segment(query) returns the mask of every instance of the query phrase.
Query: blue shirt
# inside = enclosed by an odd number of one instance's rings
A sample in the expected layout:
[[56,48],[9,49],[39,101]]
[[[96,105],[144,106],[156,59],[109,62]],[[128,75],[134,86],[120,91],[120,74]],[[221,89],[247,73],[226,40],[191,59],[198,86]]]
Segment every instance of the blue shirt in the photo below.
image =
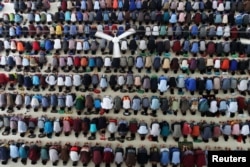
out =
[[82,0],[81,3],[81,8],[82,10],[86,10],[86,0]]
[[32,81],[33,85],[38,86],[40,83],[40,78],[36,75],[35,74],[32,78]]
[[193,78],[188,78],[187,80],[186,78],[185,85],[187,90],[191,91],[195,91],[196,89],[196,80]]
[[27,158],[28,156],[28,152],[26,148],[25,149],[25,145],[23,145],[19,147],[19,157],[22,158]]
[[47,97],[43,96],[42,98],[42,102],[41,102],[43,107],[49,107],[50,103],[49,105],[49,99]]
[[10,156],[11,158],[15,158],[19,157],[19,153],[18,148],[16,145],[12,144],[9,146],[10,150]]
[[95,99],[94,102],[94,106],[96,109],[100,109],[101,107],[101,100],[99,99]]
[[95,67],[95,58],[91,57],[89,59],[88,66],[91,67]]
[[151,102],[150,108],[153,110],[155,110],[159,109],[160,105],[160,102],[158,98],[156,97],[152,97]]
[[55,105],[56,107],[58,102],[56,101],[58,101],[57,98],[57,96],[53,94],[53,95],[50,96],[50,99],[51,105],[55,107]]
[[136,67],[139,68],[143,68],[144,66],[144,62],[142,57],[140,56],[139,55],[136,59]]
[[72,35],[76,35],[77,33],[77,29],[76,25],[71,25],[70,28],[69,32],[71,36]]
[[160,161],[162,165],[168,165],[169,163],[169,151],[165,150],[161,152],[161,157]]
[[70,21],[71,19],[71,12],[70,11],[66,11],[65,14],[65,21]]
[[179,148],[172,148],[170,149],[171,155],[171,162],[174,164],[179,164],[180,162],[180,152]]
[[81,11],[77,11],[76,15],[77,21],[82,21],[83,19],[83,15]]
[[45,50],[48,51],[52,50],[53,49],[53,45],[51,40],[47,39],[45,41]]
[[207,79],[206,82],[206,90],[212,90],[213,88],[213,81],[211,79]]
[[47,120],[44,125],[44,133],[47,134],[54,132],[53,131],[53,126],[51,121]]

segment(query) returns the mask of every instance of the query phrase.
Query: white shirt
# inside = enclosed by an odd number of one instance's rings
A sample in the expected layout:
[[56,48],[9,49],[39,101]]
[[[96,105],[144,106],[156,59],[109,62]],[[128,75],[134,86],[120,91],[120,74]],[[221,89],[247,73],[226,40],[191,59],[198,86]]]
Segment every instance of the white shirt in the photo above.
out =
[[65,76],[65,86],[70,87],[72,86],[72,80],[71,76]]
[[159,123],[154,123],[153,122],[152,127],[150,130],[150,134],[154,136],[158,136],[160,133],[160,127]]
[[236,113],[238,110],[238,105],[236,101],[233,101],[229,103],[228,108],[228,112],[232,113]]
[[153,26],[152,35],[155,36],[159,36],[159,26],[155,26],[157,25]]
[[114,122],[110,122],[108,125],[108,131],[111,133],[115,133],[116,132],[118,127]]
[[222,36],[226,37],[229,37],[230,35],[230,25],[229,27],[228,25],[224,27],[224,35]]
[[131,106],[130,101],[129,99],[125,99],[124,101],[123,99],[123,108],[126,109],[130,109],[130,104]]
[[109,57],[105,57],[104,60],[104,66],[106,67],[110,67],[112,62],[111,63],[111,58]]
[[40,15],[36,13],[35,16],[35,22],[40,22]]
[[181,64],[181,68],[188,68],[189,67],[188,60],[184,59]]
[[222,23],[227,24],[228,22],[228,15],[226,14],[224,14],[222,19]]
[[140,134],[148,134],[148,130],[147,126],[141,125],[143,126],[139,126],[139,128],[137,132]]
[[183,11],[184,9],[184,3],[183,2],[179,2],[178,5],[177,10],[179,11]]
[[99,10],[100,8],[100,6],[99,1],[95,0],[94,3],[94,10]]
[[64,86],[64,78],[62,76],[58,76],[57,81],[57,85],[60,86]]
[[4,40],[4,48],[6,49],[10,49],[10,42],[6,40]]
[[79,161],[79,157],[78,153],[74,151],[70,151],[70,157],[72,161]]
[[19,56],[15,56],[14,59],[15,57],[15,61],[16,65],[22,65],[22,58]]
[[71,14],[71,22],[76,22],[77,18],[76,20],[76,15],[73,11]]
[[25,66],[29,66],[30,64],[29,60],[27,59],[29,58],[23,57],[22,61],[22,65]]
[[118,75],[118,82],[117,80],[118,85],[120,85],[121,86],[125,84],[125,80],[124,76],[120,75],[119,77]]
[[66,107],[71,107],[75,104],[74,103],[72,95],[66,95],[65,103]]
[[212,3],[212,7],[215,11],[217,9],[218,5],[218,4],[217,0],[213,0]]
[[82,42],[78,41],[76,43],[76,50],[83,50]]
[[145,35],[148,36],[152,35],[151,34],[151,28],[148,26],[147,26],[145,31]]
[[199,2],[197,1],[195,1],[193,5],[193,9],[196,10],[200,9],[199,8]]
[[52,22],[52,17],[50,13],[47,13],[46,16],[46,21],[48,22]]
[[224,4],[223,3],[219,3],[218,8],[217,6],[217,11],[221,12],[224,11]]
[[23,133],[27,131],[27,126],[23,121],[19,120],[18,123],[18,133]]
[[77,74],[74,74],[73,77],[73,85],[76,86],[80,86],[81,84],[81,76]]
[[59,39],[55,39],[54,42],[54,49],[57,49],[55,50],[60,49],[62,48],[61,45],[61,40]]
[[72,57],[68,56],[70,57],[67,57],[67,66],[73,66],[74,62],[73,64],[73,60]]
[[54,162],[58,160],[59,160],[59,158],[58,151],[55,149],[49,149],[49,156],[51,161]]
[[39,103],[38,99],[35,97],[34,96],[31,100],[31,106],[32,108],[36,108],[39,107],[40,104]]
[[7,64],[7,57],[5,56],[1,56],[1,60],[0,64],[4,66]]
[[58,133],[62,131],[62,129],[60,125],[59,118],[55,118],[57,119],[53,122],[53,131],[56,133]]
[[247,90],[248,82],[248,80],[247,79],[243,79],[239,82],[238,86],[237,86],[239,91],[243,91]]
[[54,85],[58,82],[57,81],[54,75],[50,75],[46,77],[46,83],[48,83],[50,85]]
[[147,48],[146,43],[146,41],[144,40],[140,40],[139,43],[139,49],[141,50],[145,50]]
[[113,107],[113,102],[111,97],[107,96],[105,96],[102,101],[101,103],[101,107],[104,109],[112,109]]
[[16,42],[12,40],[10,43],[10,49],[12,50],[16,50]]
[[214,68],[220,68],[221,62],[221,60],[220,59],[216,59],[214,64]]
[[209,111],[212,113],[214,113],[218,111],[217,102],[218,101],[215,100],[211,101]]
[[250,131],[249,126],[245,124],[244,124],[241,129],[241,134],[244,135],[249,135]]
[[128,49],[127,45],[127,41],[122,41],[121,44],[121,50],[127,50]]

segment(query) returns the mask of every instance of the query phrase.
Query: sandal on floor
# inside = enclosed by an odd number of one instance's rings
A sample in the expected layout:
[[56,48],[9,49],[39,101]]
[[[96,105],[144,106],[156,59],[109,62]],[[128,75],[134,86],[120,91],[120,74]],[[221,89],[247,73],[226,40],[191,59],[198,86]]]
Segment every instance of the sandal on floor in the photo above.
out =
[[28,135],[28,138],[35,138],[36,136],[36,134],[32,134]]
[[128,91],[125,89],[121,89],[120,92],[122,93],[126,93]]
[[2,132],[2,135],[5,136],[9,135],[10,133],[10,131],[8,130],[4,130],[6,131]]
[[126,116],[130,116],[131,114],[131,112],[123,112],[123,115]]
[[13,113],[15,111],[13,109],[9,109],[5,112],[9,113]]
[[111,137],[110,138],[109,136],[108,141],[115,141],[115,138]]
[[131,89],[130,91],[129,89],[129,93],[133,93],[137,91],[135,89]]
[[47,135],[42,133],[38,135],[39,138],[43,138]]
[[126,140],[130,141],[135,140],[135,138],[129,137],[127,137]]
[[122,143],[124,143],[124,139],[120,138],[117,138],[118,141]]
[[97,137],[91,136],[87,138],[89,139],[87,140],[95,140],[96,138]]

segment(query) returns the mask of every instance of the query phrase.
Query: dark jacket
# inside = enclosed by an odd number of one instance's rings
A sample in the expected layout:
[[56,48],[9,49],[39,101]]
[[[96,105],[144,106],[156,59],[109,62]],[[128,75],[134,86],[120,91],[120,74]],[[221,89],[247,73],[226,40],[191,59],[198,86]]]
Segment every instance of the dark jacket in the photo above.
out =
[[141,147],[137,149],[137,160],[138,164],[143,165],[147,164],[148,162],[149,156],[146,148],[145,147]]
[[131,146],[130,146],[126,148],[125,155],[125,162],[127,166],[135,166],[136,164],[136,148],[135,148]]

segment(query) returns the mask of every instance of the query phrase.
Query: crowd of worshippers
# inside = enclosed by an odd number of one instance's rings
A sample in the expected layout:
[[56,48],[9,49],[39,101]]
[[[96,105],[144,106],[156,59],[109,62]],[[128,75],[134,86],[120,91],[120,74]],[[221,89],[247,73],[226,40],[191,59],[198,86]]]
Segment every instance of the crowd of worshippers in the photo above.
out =
[[0,150],[1,154],[0,159],[3,165],[7,165],[9,160],[12,160],[15,164],[20,160],[24,166],[30,161],[32,165],[36,165],[40,160],[42,165],[50,165],[56,166],[60,165],[60,160],[64,166],[68,165],[72,162],[72,166],[76,166],[80,164],[80,163],[84,166],[93,166],[98,167],[102,164],[105,164],[106,167],[110,167],[113,163],[118,167],[122,166],[124,164],[129,167],[139,165],[142,167],[148,164],[152,164],[153,167],[157,166],[159,164],[164,167],[170,164],[177,167],[180,163],[187,167],[192,164],[193,165],[201,166],[206,165],[206,152],[208,148],[204,149],[198,148],[193,149],[186,146],[181,149],[176,146],[172,146],[160,145],[162,146],[152,145],[148,150],[143,144],[137,148],[131,145],[124,147],[119,144],[115,146],[108,144],[104,145],[99,143],[85,143],[81,144],[78,142],[72,144],[68,142],[62,145],[61,142],[48,142],[42,145],[41,141],[28,142],[24,140],[12,140],[8,141],[2,140],[0,142]]
[[103,114],[107,114],[111,112],[117,114],[122,112],[124,116],[129,116],[132,114],[136,115],[140,114],[145,116],[149,115],[156,118],[159,114],[168,115],[178,115],[178,113],[184,116],[188,114],[195,115],[199,112],[203,118],[204,116],[211,117],[217,117],[221,116],[234,117],[236,116],[241,117],[246,117],[250,112],[250,99],[242,96],[221,98],[213,96],[206,96],[194,97],[184,96],[179,98],[173,97],[151,95],[153,96],[126,95],[120,96],[102,95],[94,95],[90,93],[86,94],[87,95],[72,93],[65,93],[44,94],[35,93],[33,94],[13,92],[15,93],[6,93],[2,92],[0,95],[0,107],[2,111],[7,111],[7,113],[13,113],[24,108],[27,112],[32,111],[36,112],[41,111],[45,112],[49,111],[52,113],[64,113],[71,114],[76,111],[77,115]]
[[[219,147],[211,148],[207,146],[203,149],[199,147],[192,148],[184,144],[182,148],[175,145],[152,145],[147,148],[144,144],[137,147],[130,145],[125,147],[119,144],[115,146],[111,144],[90,143],[86,142],[82,144],[78,142],[74,143],[68,142],[64,144],[60,142],[48,142],[44,144],[40,140],[30,142],[23,140],[1,140],[0,143],[0,159],[3,165],[7,165],[9,160],[16,163],[20,160],[23,165],[27,165],[29,160],[32,165],[36,165],[40,160],[42,165],[50,165],[56,166],[60,165],[60,161],[65,166],[71,163],[73,167],[81,164],[84,166],[93,166],[98,167],[105,163],[105,167],[110,167],[113,163],[118,167],[125,165],[128,167],[138,166],[143,167],[150,164],[154,167],[160,166],[165,167],[171,165],[175,167],[181,165],[185,167],[195,166],[200,167],[207,165],[207,155],[208,151],[234,151],[232,148],[226,147],[225,148]],[[235,151],[246,151],[241,147],[237,147]]]
[[52,58],[48,59],[48,57],[44,52],[40,52],[38,55],[24,56],[25,55],[10,54],[7,56],[1,56],[0,65],[5,71],[10,72],[14,70],[17,72],[40,72],[41,70],[47,73],[53,72],[53,73],[61,71],[66,73],[69,72],[79,73],[86,72],[98,71],[99,72],[103,71],[106,73],[132,73],[134,69],[139,73],[145,72],[147,73],[156,72],[156,73],[161,71],[165,73],[171,71],[175,74],[180,73],[180,70],[184,74],[193,74],[196,72],[202,74],[216,75],[225,74],[231,73],[232,75],[239,74],[243,75],[250,72],[250,64],[248,58],[243,58],[235,57],[231,58],[223,57],[225,58],[197,57],[190,58],[186,57],[173,57],[169,55],[165,56],[161,56],[153,54],[140,54],[136,56],[123,56],[120,58],[112,58],[109,56],[94,56],[96,55],[87,56],[71,55],[67,56],[59,55],[55,54]]
[[[236,141],[246,143],[250,133],[250,124],[249,120],[244,121],[240,120],[233,120],[222,122],[208,122],[204,120],[198,121],[173,120],[169,121],[164,120],[152,119],[150,123],[143,120],[139,120],[134,118],[120,118],[101,116],[91,118],[86,116],[82,117],[72,117],[68,116],[60,117],[49,117],[45,115],[38,117],[28,115],[16,114],[18,115],[12,114],[8,115],[0,115],[1,129],[4,129],[2,133],[3,136],[20,134],[20,137],[37,138],[35,137],[41,138],[48,137],[46,138],[58,137],[64,135],[65,137],[72,135],[78,138],[85,138],[88,140],[96,140],[100,136],[100,140],[117,141],[122,142],[135,140],[139,137],[141,141],[148,140],[154,142],[166,142],[171,136],[175,142],[179,142],[183,139],[184,141],[191,140],[194,142],[203,142],[207,143],[210,141],[219,142],[223,137],[225,142],[231,137]],[[40,134],[35,134],[37,130]]]
[[159,92],[162,96],[165,92],[170,91],[170,94],[175,94],[175,89],[178,89],[178,94],[182,95],[186,92],[190,92],[192,96],[196,92],[201,95],[205,94],[209,95],[213,93],[217,94],[221,91],[225,94],[238,92],[244,96],[250,93],[249,78],[246,76],[242,76],[238,77],[225,75],[221,76],[213,75],[215,76],[187,76],[182,74],[176,75],[160,74],[162,75],[152,74],[145,74],[143,75],[130,73],[122,74],[98,74],[97,72],[80,74],[76,73],[68,73],[64,74],[54,73],[9,73],[0,73],[0,86],[3,90],[8,86],[8,90],[15,90],[17,86],[21,90],[28,90],[40,91],[41,87],[44,91],[47,87],[49,91],[56,91],[58,89],[67,93],[71,92],[73,86],[76,91],[86,92],[87,91],[93,91],[96,93],[105,92],[107,88],[111,88],[115,92],[119,90],[123,93],[131,93],[135,92],[142,93],[151,91],[153,93]]
[[[238,53],[242,56],[250,55],[250,46],[241,43],[236,39],[249,37],[249,28],[248,30],[250,3],[247,1],[229,1],[221,2],[216,0],[203,2],[204,1],[197,1],[193,2],[189,1],[184,2],[182,1],[162,2],[158,0],[156,2],[152,1],[124,1],[125,6],[133,6],[131,9],[127,7],[121,7],[118,11],[106,7],[105,0],[98,1],[85,0],[66,5],[72,1],[62,1],[59,5],[59,11],[53,12],[55,13],[43,11],[49,9],[48,1],[14,1],[14,8],[17,13],[4,13],[0,30],[0,35],[6,38],[1,44],[2,49],[23,52],[29,52],[36,53],[41,50],[49,52],[53,50],[64,50],[65,53],[74,53],[83,51],[86,53],[90,50],[94,55],[99,47],[103,53],[107,47],[111,53],[113,48],[113,43],[103,40],[99,43],[94,36],[97,31],[102,31],[110,35],[119,35],[132,27],[137,32],[130,41],[124,40],[121,41],[121,49],[124,54],[129,49],[134,54],[136,50],[146,51],[162,53],[172,51],[178,55],[190,53],[195,56],[199,54],[204,55],[226,55]],[[7,38],[33,37],[41,37],[42,35],[45,39],[29,41],[12,40]],[[217,39],[226,38],[224,42],[216,42],[212,40]],[[28,12],[25,16],[18,11],[24,12],[26,9],[34,12]],[[189,41],[189,37],[194,39],[197,37],[202,40]],[[157,37],[168,38],[168,39],[156,40]],[[110,0],[109,4],[120,4],[117,2],[114,3]],[[42,3],[46,9],[40,9]],[[101,9],[100,3],[105,4]],[[185,39],[183,42],[180,41],[181,37]],[[26,20],[30,23],[26,27]],[[92,25],[95,21],[98,25]],[[149,39],[142,39],[147,36]],[[124,2],[120,0],[122,6]],[[206,38],[211,40],[206,42]],[[150,8],[151,4],[155,7]],[[169,41],[174,38],[173,42]],[[152,23],[151,27],[148,23]],[[91,10],[94,6],[95,9]]]

